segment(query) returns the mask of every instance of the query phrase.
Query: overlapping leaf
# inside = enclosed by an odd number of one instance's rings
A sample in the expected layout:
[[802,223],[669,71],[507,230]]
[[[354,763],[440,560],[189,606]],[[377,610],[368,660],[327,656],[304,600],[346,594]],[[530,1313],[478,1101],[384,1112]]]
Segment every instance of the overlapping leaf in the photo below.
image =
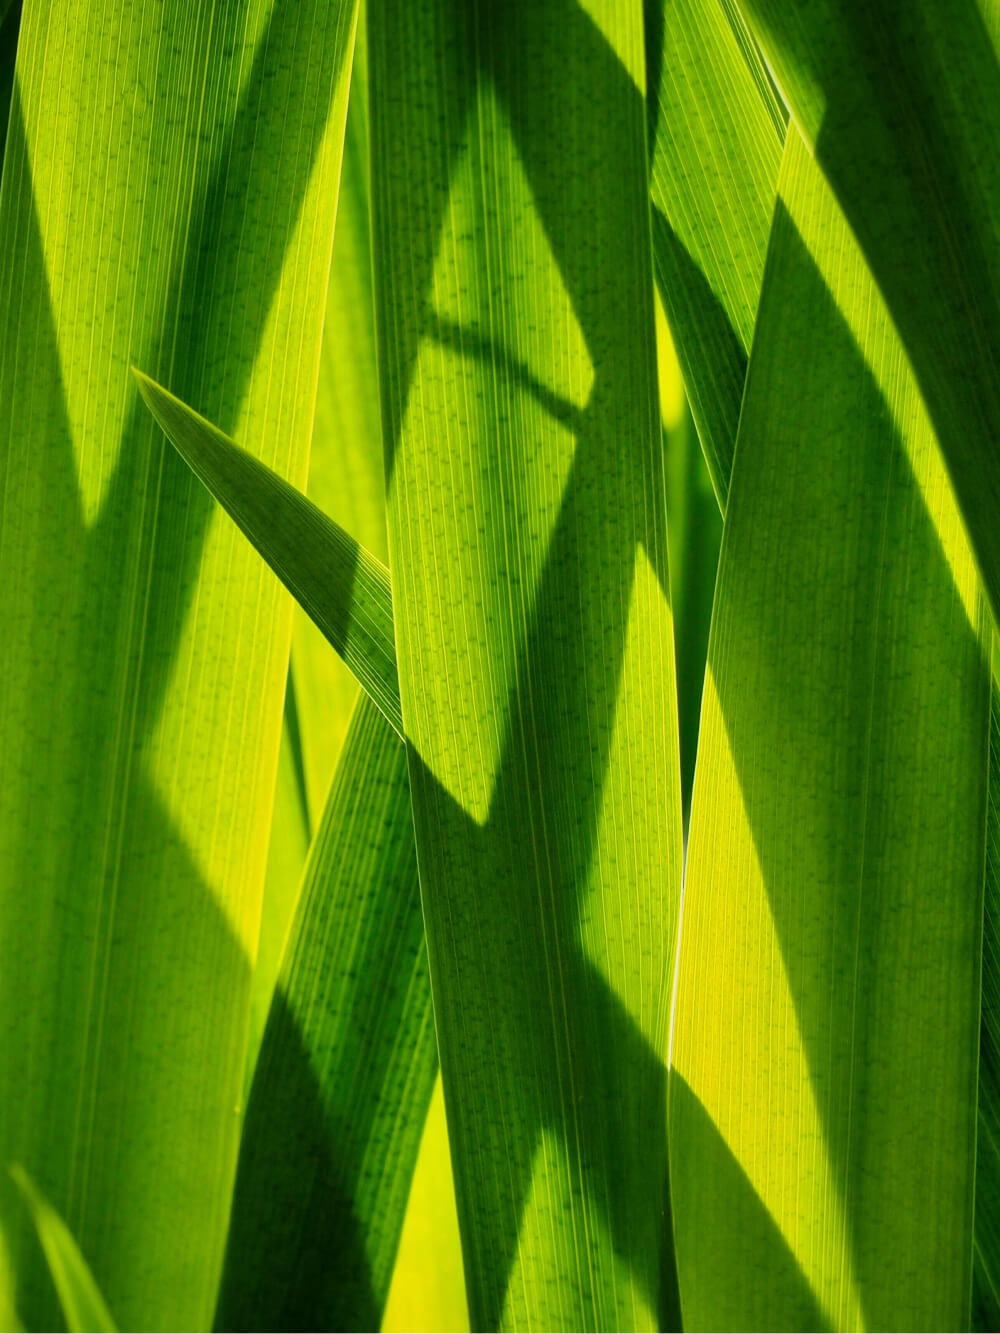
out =
[[[359,705],[311,853],[254,1074],[242,1141],[223,1282],[216,1319],[217,1328],[374,1328],[381,1319],[437,1065],[404,754],[398,735],[368,697]],[[376,629],[379,661],[395,683],[391,611],[354,596],[352,569],[329,558],[329,534],[343,532],[290,486],[152,381],[141,381],[146,402],[171,440],[255,543],[269,564],[317,614],[318,622],[346,627],[338,642],[360,642],[351,627],[362,616]],[[456,1250],[446,1134],[435,1156],[442,1246]],[[380,568],[368,552],[359,552],[360,563]]]
[[650,65],[649,115],[653,133],[650,190],[656,275],[712,481],[721,506],[725,506],[741,399],[775,195],[784,128],[783,111],[770,89],[755,47],[732,6],[729,15],[720,0],[663,0],[647,5],[647,59]]
[[695,1327],[961,1327],[967,1322],[971,1257],[988,669],[979,634],[978,579],[913,378],[856,245],[806,150],[795,140],[788,150],[741,421],[720,567],[689,849],[671,1077],[672,1182],[684,1318]]
[[17,1164],[10,1170],[31,1215],[66,1321],[67,1329],[73,1334],[115,1334],[115,1325],[87,1264],[66,1225],[21,1167]]
[[665,1156],[663,1048],[680,855],[680,811],[648,232],[633,223],[647,208],[641,22],[638,5],[457,6],[429,3],[377,6],[370,15],[374,253],[400,673],[431,974],[474,1326],[646,1328],[658,1319]]
[[[336,194],[354,6],[269,3],[56,6],[25,2],[0,200],[0,452],[6,500],[0,555],[0,615],[4,628],[0,685],[0,906],[6,955],[0,985],[0,1157],[22,1161],[77,1236],[112,1307],[129,1327],[206,1325],[214,1299],[238,1133],[250,963],[255,944],[291,614],[234,534],[211,524],[208,499],[154,432],[126,371],[134,359],[163,377],[282,470],[303,478]],[[58,1318],[25,1212],[5,1197],[2,1220],[18,1306],[29,1323],[50,1328]]]
[[404,747],[368,698],[358,704],[310,858],[262,1044],[245,1119],[216,1327],[220,1329],[377,1329],[381,1320],[405,1206],[437,1066]]
[[1000,458],[1000,247],[997,230],[1000,202],[1000,4],[991,0],[946,5],[939,0],[890,0],[874,5],[851,0],[817,0],[803,7],[778,0],[745,0],[744,8],[792,110],[855,231],[910,358],[938,436],[995,615],[1000,609]]

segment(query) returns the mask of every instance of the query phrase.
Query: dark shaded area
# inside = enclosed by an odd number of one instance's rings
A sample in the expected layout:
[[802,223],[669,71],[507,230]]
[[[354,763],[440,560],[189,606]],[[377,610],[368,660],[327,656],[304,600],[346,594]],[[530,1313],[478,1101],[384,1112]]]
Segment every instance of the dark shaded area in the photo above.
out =
[[650,211],[656,280],[671,329],[688,331],[688,336],[675,338],[675,347],[685,386],[702,439],[706,462],[721,509],[725,510],[747,365],[747,353],[724,308],[662,212],[651,204]]
[[692,418],[686,411],[680,422],[665,432],[668,513],[676,661],[682,806],[686,839],[688,830],[716,576],[722,532],[722,518],[710,480]]
[[[332,1150],[338,1139],[328,1118],[323,1095],[312,1069],[310,1052],[280,989],[272,1000],[260,1058],[245,1118],[226,1259],[214,1328],[221,1331],[324,1330],[379,1330],[385,1294],[375,1297],[361,1226],[353,1205],[360,1164],[338,1161]],[[260,1212],[261,1197],[266,1197],[267,1213]]]
[[[0,125],[3,131],[3,141],[5,144],[13,89],[17,47],[22,7],[22,0],[15,0],[0,22]],[[0,169],[2,169],[2,151],[0,151]],[[0,0],[0,11],[4,7]]]
[[647,156],[651,166],[660,115],[661,82],[663,75],[665,21],[664,0],[643,0],[644,51],[645,55]]

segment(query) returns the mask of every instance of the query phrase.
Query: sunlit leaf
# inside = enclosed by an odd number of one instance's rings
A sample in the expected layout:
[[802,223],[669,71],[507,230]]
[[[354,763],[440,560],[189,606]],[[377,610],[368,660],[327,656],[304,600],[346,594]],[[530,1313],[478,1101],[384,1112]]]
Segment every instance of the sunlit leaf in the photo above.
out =
[[433,1024],[403,745],[372,703],[363,698],[352,723],[307,868],[252,1084],[243,1134],[216,1326],[221,1329],[378,1329],[436,1069]]
[[156,420],[182,457],[261,553],[340,654],[394,729],[402,736],[393,633],[392,596],[387,568],[290,484],[153,381],[135,371],[141,392]]
[[992,0],[947,4],[937,0],[885,0],[871,5],[854,0],[814,0],[803,6],[781,0],[744,0],[743,7],[796,119],[839,200],[869,262],[911,362],[932,419],[994,612],[1000,612],[1000,521],[1000,250],[997,241],[1000,191],[1000,1]]
[[424,2],[373,6],[369,18],[374,256],[399,662],[423,902],[473,1327],[651,1328],[660,1302],[665,1153],[663,1056],[680,857],[680,801],[648,230],[634,225],[647,207],[641,13],[637,3],[458,6]]
[[664,303],[712,481],[721,506],[725,505],[746,367],[777,184],[784,121],[752,43],[736,12],[730,21],[719,0],[660,0],[647,4],[647,59],[650,65],[649,112],[653,133],[650,191],[654,257],[658,287]]
[[685,1320],[692,1328],[961,1328],[967,1323],[971,1268],[980,938],[989,680],[975,567],[912,375],[856,245],[808,152],[795,137],[788,146],[736,450],[712,632],[687,866],[671,1076],[671,1168],[677,1255]]
[[[240,1121],[250,975],[258,925],[292,609],[230,526],[212,522],[212,504],[151,423],[126,370],[133,360],[158,375],[284,473],[304,480],[339,170],[355,6],[348,2],[119,5],[112,0],[67,6],[24,0],[0,202],[0,455],[5,501],[0,567],[0,723],[0,907],[5,956],[0,974],[0,1148],[4,1160],[22,1162],[76,1235],[112,1308],[128,1328],[203,1328],[214,1305]],[[28,1325],[48,1329],[59,1317],[28,1218],[3,1202],[3,1270]]]

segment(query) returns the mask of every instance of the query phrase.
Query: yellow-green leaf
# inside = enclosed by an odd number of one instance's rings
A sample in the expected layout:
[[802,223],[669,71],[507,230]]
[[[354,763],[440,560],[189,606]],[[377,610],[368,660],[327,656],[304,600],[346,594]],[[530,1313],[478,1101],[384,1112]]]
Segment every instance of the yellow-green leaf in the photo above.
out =
[[964,1328],[969,1318],[989,677],[976,570],[913,376],[854,239],[806,148],[795,135],[789,141],[759,311],[729,497],[709,657],[687,867],[671,1072],[671,1163],[676,1243],[685,1323],[694,1328]]
[[400,675],[429,957],[473,1327],[650,1328],[658,1322],[665,1195],[664,1050],[681,848],[675,700],[648,228],[636,225],[648,206],[641,6],[561,0],[516,7],[409,2],[374,5],[369,14],[374,261]]
[[283,478],[241,448],[225,434],[155,382],[135,370],[142,395],[161,428],[186,462],[266,559],[354,673],[393,728],[402,736],[393,633],[392,595],[387,568]]
[[725,506],[741,399],[774,201],[784,128],[782,112],[768,86],[757,52],[737,13],[728,14],[721,0],[660,0],[647,6],[647,59],[650,64],[649,114],[653,132],[650,188],[653,246],[657,282],[674,338],[692,409],[719,505]]
[[380,1324],[413,1171],[436,1071],[433,1024],[403,744],[367,697],[358,705],[310,856],[253,1080],[242,1139],[216,1327],[220,1329],[377,1329]]
[[[240,1119],[249,991],[275,772],[291,609],[229,526],[213,523],[211,504],[148,419],[127,369],[136,360],[208,411],[282,472],[305,478],[355,13],[351,2],[120,5],[110,0],[68,6],[25,0],[0,199],[0,463],[6,500],[0,556],[0,621],[4,627],[0,689],[0,911],[5,951],[0,983],[0,1148],[4,1159],[22,1162],[77,1236],[112,1307],[126,1327],[202,1328],[210,1318],[221,1259]],[[4,1198],[0,1210],[17,1305],[30,1326],[52,1325],[54,1301],[26,1218]]]

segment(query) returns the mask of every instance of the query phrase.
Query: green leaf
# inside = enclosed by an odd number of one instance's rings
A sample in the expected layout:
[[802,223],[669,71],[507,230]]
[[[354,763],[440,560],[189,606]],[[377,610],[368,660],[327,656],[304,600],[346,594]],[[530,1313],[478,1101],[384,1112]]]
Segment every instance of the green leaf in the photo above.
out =
[[1000,2],[991,0],[946,5],[939,0],[890,0],[872,5],[850,0],[813,0],[807,5],[790,5],[783,0],[745,0],[744,8],[793,113],[838,198],[868,260],[910,360],[931,416],[995,615],[1000,611],[1000,376],[1000,263],[996,225],[1000,208]]
[[293,680],[290,673],[286,688],[286,699],[262,904],[257,956],[252,979],[245,1084],[249,1090],[275,988],[287,934],[297,904],[302,875],[311,841],[299,752]]
[[679,961],[670,1093],[671,1173],[684,1322],[692,1328],[963,1328],[969,1321],[989,664],[981,643],[979,580],[913,377],[854,239],[805,147],[794,135],[788,143],[743,408],[723,540],[695,785]]
[[73,1334],[114,1334],[116,1327],[91,1272],[72,1235],[60,1216],[51,1206],[22,1167],[15,1165],[10,1170],[32,1217],[69,1330]]
[[646,1328],[656,1325],[663,1281],[665,1319],[671,1322],[672,1275],[661,1275],[665,1148],[663,1060],[681,851],[681,818],[649,242],[645,150],[642,20],[639,4],[558,1],[511,7],[407,2],[373,6],[369,16],[374,256],[399,662],[423,903],[473,1327]]
[[377,1329],[380,1323],[413,1170],[437,1069],[404,746],[369,699],[362,699],[355,714],[310,857],[257,1064],[244,1126],[216,1324],[219,1329]]
[[649,115],[653,133],[650,190],[655,271],[715,492],[724,510],[747,363],[776,189],[785,124],[752,41],[730,5],[732,25],[720,0],[662,0],[648,5],[647,39],[650,64]]
[[[344,155],[324,324],[307,490],[311,499],[380,559],[385,560],[385,520],[368,237],[366,95],[363,26],[359,24],[345,134]],[[282,950],[296,902],[308,844],[319,823],[359,689],[354,675],[305,612],[296,606],[277,788],[257,962],[254,972],[248,1069],[251,1076],[277,976]]]
[[402,736],[393,632],[392,594],[387,568],[285,480],[234,443],[225,434],[141,372],[133,371],[144,399],[165,434],[189,466],[257,548],[342,657],[393,728]]
[[[301,1137],[315,1152],[317,1162],[327,1161],[331,1150],[323,1135],[335,1143],[330,1121],[321,1124],[315,1119],[303,1130],[286,1095],[272,1089],[284,1073],[281,1060],[271,1057],[269,1065],[258,1075],[252,1100],[257,1109],[252,1127],[249,1118],[246,1135],[251,1137],[252,1149],[244,1144],[240,1179],[234,1212],[239,1228],[239,1240],[231,1241],[226,1293],[219,1319],[236,1325],[261,1320],[263,1327],[302,1320],[305,1314],[295,1307],[281,1268],[273,1260],[274,1254],[288,1255],[267,1231],[273,1222],[270,1180],[260,1189],[261,1164],[268,1170],[268,1145],[278,1138],[287,1144],[289,1135]],[[295,525],[300,508],[309,503],[260,465],[248,469],[244,453],[182,405],[171,404],[171,416],[163,414],[163,425],[190,447],[190,457],[201,460],[217,451],[226,461],[224,465],[210,470],[213,490],[228,513],[245,513],[245,494],[251,495],[251,507],[266,508],[270,523],[265,533],[264,521],[252,525],[263,556],[290,589],[318,611],[319,622],[349,625],[355,610],[351,605],[351,590],[345,581],[329,577],[324,561],[325,539],[322,535],[319,555],[311,554],[307,540],[282,548],[266,535]],[[417,1186],[417,1200],[410,1203],[407,1219],[411,1240],[403,1233],[404,1265],[420,1265],[422,1299],[420,1320],[430,1327],[467,1328],[461,1260],[454,1217],[454,1194],[442,1106],[433,1111],[434,1125],[428,1125],[429,1146],[423,1151],[423,1166]],[[356,741],[352,751],[341,758],[350,776],[339,776],[336,787],[339,815],[326,814],[322,832],[327,840],[340,835],[338,821],[353,818],[352,833],[370,853],[376,835],[358,818],[371,794],[363,785],[379,778],[379,767],[367,763]],[[397,1192],[376,1220],[379,1235],[398,1238],[407,1197],[403,1185],[408,1186],[417,1153],[409,1140],[420,1130],[423,1105],[409,1109],[416,1121],[405,1118],[395,1127],[400,1139],[381,1149],[399,1168]],[[335,1302],[332,1294],[326,1293],[327,1308],[336,1311],[327,1318],[333,1323],[354,1321],[360,1328],[377,1320],[378,1310],[386,1301],[385,1283],[388,1277],[383,1254],[380,1285],[364,1297],[369,1276],[362,1280],[356,1271]],[[315,862],[308,883],[313,902],[310,908],[299,898],[297,934],[304,943],[322,928],[323,913],[331,911],[323,905]],[[301,1035],[290,1038],[289,1052],[326,1051],[332,1032],[314,1026],[307,1043]],[[353,909],[367,925],[370,913],[382,911],[376,875],[371,884]],[[272,922],[265,921],[262,931],[262,948],[280,948],[284,941],[281,904]],[[289,1000],[279,991],[273,1006],[278,1017],[272,1017],[278,1050],[289,1026]],[[422,1027],[422,1046],[413,1046],[412,1062],[429,1062],[433,1071],[438,1064],[432,1031]],[[300,806],[288,814],[277,813],[282,837],[293,837],[304,814]],[[413,919],[400,928],[422,940],[423,928],[416,898],[411,905]],[[375,1223],[369,1222],[368,1230],[358,1225],[365,1248],[385,1248],[386,1242],[374,1239]],[[319,1095],[335,1100],[337,1083],[344,1073],[336,1066]],[[398,831],[376,821],[377,839],[398,839]],[[326,1192],[319,1188],[317,1200],[308,1202],[312,1211],[328,1203],[329,1183]],[[412,1302],[399,1295],[393,1310],[413,1312]],[[397,977],[376,975],[379,986],[402,985]],[[271,1258],[265,1272],[254,1267],[263,1249]],[[257,1290],[262,1279],[276,1288],[270,1299]],[[296,776],[288,773],[284,790],[295,796]],[[417,988],[410,1001],[418,1010],[424,999]],[[151,401],[161,405],[163,393],[151,386]],[[348,807],[344,792],[353,793],[357,787],[361,792]],[[282,753],[291,767],[292,744],[287,744]],[[392,956],[396,965],[409,966],[408,957]],[[302,1222],[307,1231],[316,1224],[311,1215]],[[433,1246],[424,1240],[428,1230],[433,1228]],[[323,939],[310,947],[322,954]],[[358,980],[368,976],[359,968],[353,969]],[[363,669],[361,675],[366,682],[375,674]],[[330,859],[314,848],[312,858]],[[297,984],[302,990],[313,982],[308,978]],[[374,1138],[386,1133],[381,1125],[373,1133]],[[347,640],[364,644],[348,631]],[[387,1100],[381,1112],[397,1105]],[[406,1015],[407,1026],[420,1020]],[[438,1276],[436,1297],[430,1286]],[[275,1309],[275,1303],[285,1303],[280,1312]],[[286,1226],[291,1208],[283,1214]],[[318,1098],[314,1095],[307,1106],[313,1106]],[[287,562],[279,567],[279,553]],[[408,838],[413,837],[407,816]],[[366,1108],[368,1116],[375,1115],[372,1107]],[[309,1290],[297,1294],[304,1300]],[[362,551],[362,560],[373,559]],[[321,1268],[330,1264],[328,1254]],[[302,1143],[295,1145],[301,1157]],[[257,1295],[251,1302],[248,1292]]]
[[[364,43],[359,33],[344,151],[344,162],[321,357],[307,494],[313,502],[381,562],[387,562],[384,485],[369,237],[367,83]],[[304,776],[311,821],[317,825],[358,695],[356,678],[305,613],[297,610],[293,636],[292,669],[300,717]]]
[[[150,422],[126,370],[136,360],[184,394],[282,472],[304,480],[338,179],[354,8],[350,2],[119,5],[110,0],[67,6],[25,0],[0,200],[0,465],[6,502],[0,558],[0,620],[5,630],[0,692],[0,920],[5,949],[0,985],[0,1154],[23,1163],[78,1238],[111,1305],[126,1327],[203,1328],[214,1303],[238,1139],[249,994],[277,754],[291,608],[229,526],[213,524],[211,504]],[[0,1199],[5,1277],[29,1326],[48,1328],[57,1319],[49,1281],[23,1210]]]
[[973,1328],[991,1330],[1000,1328],[1000,686],[997,675],[1000,665],[997,642],[994,635],[990,739],[989,784],[986,831],[986,873],[982,957],[982,985],[976,1173],[973,1297]]

